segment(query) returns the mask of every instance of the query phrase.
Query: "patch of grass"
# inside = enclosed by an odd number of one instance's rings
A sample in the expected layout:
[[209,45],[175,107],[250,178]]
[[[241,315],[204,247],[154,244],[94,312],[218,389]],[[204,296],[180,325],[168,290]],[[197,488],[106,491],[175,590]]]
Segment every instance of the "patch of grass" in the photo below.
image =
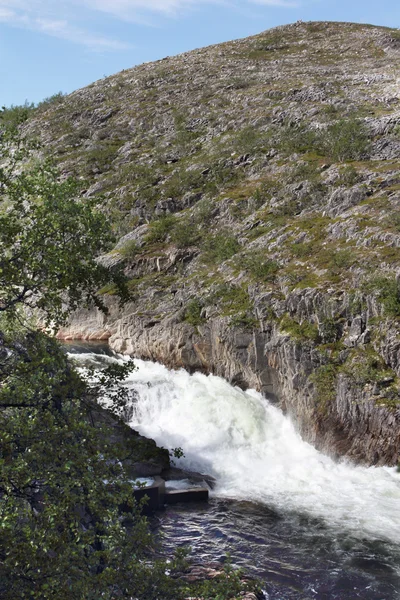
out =
[[220,263],[233,257],[242,247],[235,237],[228,231],[222,231],[214,235],[210,235],[206,237],[203,246],[203,257],[206,262],[213,263],[213,262]]
[[277,261],[269,259],[264,250],[256,250],[250,254],[250,253],[240,258],[240,266],[244,267],[254,279],[258,281],[273,282],[276,278],[281,266]]
[[385,382],[390,383],[395,379],[395,374],[384,362],[381,356],[376,353],[373,349],[369,347],[363,348],[354,348],[341,368],[341,372],[349,377],[358,385],[364,385],[367,383],[376,383],[381,382],[381,384]]
[[98,290],[98,294],[103,295],[113,295],[117,294],[118,290],[117,286],[114,284],[107,284],[100,289]]
[[304,321],[300,324],[289,316],[289,315],[285,315],[281,320],[279,326],[281,330],[286,332],[296,341],[300,342],[304,342],[309,341],[318,342],[320,339],[319,333],[317,325],[308,321]]
[[219,304],[225,316],[240,315],[247,314],[252,311],[252,304],[247,289],[243,287],[222,283],[216,287],[215,291],[210,295],[209,300],[210,304]]

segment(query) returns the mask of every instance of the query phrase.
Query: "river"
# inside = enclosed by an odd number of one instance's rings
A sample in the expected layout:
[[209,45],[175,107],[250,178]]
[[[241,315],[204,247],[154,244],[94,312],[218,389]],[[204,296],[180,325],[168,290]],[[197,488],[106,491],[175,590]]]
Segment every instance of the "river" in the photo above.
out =
[[[394,600],[400,598],[400,473],[390,468],[367,468],[332,460],[301,439],[294,425],[282,412],[253,390],[243,391],[214,376],[169,370],[158,364],[136,360],[137,368],[126,381],[131,398],[128,416],[130,426],[168,448],[181,447],[186,455],[175,462],[178,466],[212,475],[217,480],[209,504],[168,507],[154,518],[152,525],[167,553],[182,545],[190,545],[196,561],[220,560],[230,551],[233,564],[240,565],[262,579],[266,597],[271,600],[356,600]],[[100,346],[96,348],[73,345],[69,349],[82,366],[89,363],[96,365],[123,359],[104,354]]]

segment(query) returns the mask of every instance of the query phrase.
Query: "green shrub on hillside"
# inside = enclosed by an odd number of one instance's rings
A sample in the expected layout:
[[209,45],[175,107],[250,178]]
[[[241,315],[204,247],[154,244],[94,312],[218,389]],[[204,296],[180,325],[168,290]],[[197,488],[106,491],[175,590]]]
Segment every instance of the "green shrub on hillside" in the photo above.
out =
[[349,187],[354,185],[360,181],[360,176],[358,172],[353,165],[348,165],[340,170],[340,176],[336,183],[337,185],[341,185]]
[[287,332],[295,341],[302,342],[311,341],[315,342],[319,341],[320,336],[317,325],[308,321],[304,321],[300,323],[291,318],[289,315],[285,315],[281,320],[279,325],[281,330]]
[[195,245],[200,239],[200,233],[195,223],[186,219],[182,219],[172,228],[170,236],[171,242],[175,244],[179,248],[186,248]]
[[368,150],[370,143],[368,132],[363,122],[358,119],[352,117],[347,119],[342,119],[331,124],[324,130],[311,129],[309,125],[305,123],[301,123],[297,125],[286,124],[280,129],[276,130],[275,137],[281,150],[286,154],[299,153],[303,154],[307,153],[311,153],[319,155],[325,155],[335,162],[342,162],[348,160],[360,160]]
[[317,151],[320,145],[319,143],[320,137],[318,132],[309,128],[307,124],[302,123],[296,126],[291,126],[290,124],[286,124],[277,132],[280,150],[287,154],[313,152]]
[[163,187],[163,193],[165,197],[179,198],[189,191],[200,189],[204,182],[204,178],[199,170],[192,170],[180,169],[173,174],[165,183]]
[[367,130],[363,122],[354,118],[342,119],[328,126],[328,127],[322,138],[322,148],[329,157],[333,160],[340,162],[348,160],[357,160],[361,159],[368,149],[370,142]]
[[194,326],[198,326],[204,322],[204,320],[201,315],[202,310],[203,306],[201,302],[197,299],[193,299],[189,301],[185,309],[185,321],[189,323]]
[[346,362],[341,369],[343,373],[352,378],[355,383],[359,385],[364,385],[367,383],[372,383],[381,381],[387,378],[390,380],[394,373],[384,362],[381,356],[379,356],[376,352],[369,348],[355,348],[352,352]]
[[171,214],[166,214],[159,219],[151,222],[149,225],[149,230],[146,237],[146,241],[149,243],[161,242],[165,241],[168,235],[172,230],[177,220],[175,216]]
[[65,101],[65,95],[64,93],[60,91],[50,96],[45,98],[37,104],[37,108],[39,111],[44,110],[45,110],[50,107],[60,105]]
[[376,291],[379,299],[382,303],[386,314],[395,317],[400,317],[400,284],[394,277],[384,276],[377,276],[370,279],[364,286],[366,293]]
[[310,375],[309,379],[314,385],[317,395],[317,402],[323,410],[327,409],[329,403],[335,399],[336,395],[336,383],[338,371],[336,365],[332,363],[328,363],[319,367]]
[[211,235],[206,238],[203,246],[204,250],[203,256],[207,262],[213,262],[220,263],[231,258],[239,251],[241,247],[234,235],[227,231],[220,232],[215,235]]
[[9,129],[14,129],[20,125],[27,120],[35,108],[34,103],[30,103],[26,100],[25,103],[21,105],[12,105],[9,107],[2,107],[0,114],[0,126]]
[[274,281],[281,267],[277,261],[269,259],[264,250],[257,250],[241,258],[241,263],[250,274],[254,278],[259,281],[270,282]]

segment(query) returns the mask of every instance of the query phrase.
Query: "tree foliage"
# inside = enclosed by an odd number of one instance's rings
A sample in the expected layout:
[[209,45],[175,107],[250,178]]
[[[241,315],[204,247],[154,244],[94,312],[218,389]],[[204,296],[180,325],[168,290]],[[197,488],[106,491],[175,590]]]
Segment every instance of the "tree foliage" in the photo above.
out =
[[70,178],[60,180],[53,166],[47,161],[25,168],[16,175],[16,168],[29,166],[30,148],[15,138],[14,133],[4,132],[1,146],[0,187],[0,312],[10,315],[23,304],[25,308],[40,309],[47,323],[52,322],[57,325],[64,321],[71,310],[88,303],[103,307],[97,291],[102,284],[111,278],[118,284],[120,293],[126,294],[121,273],[110,272],[95,260],[97,255],[109,247],[112,240],[105,216],[95,209],[97,201],[79,198],[80,183]]
[[[175,570],[184,568],[184,556],[181,552],[171,563],[156,558],[146,519],[133,499],[132,486],[106,422],[96,419],[98,393],[106,388],[116,409],[125,401],[119,384],[132,367],[130,363],[103,371],[97,378],[84,378],[75,369],[57,342],[40,329],[32,326],[32,314],[39,315],[39,323],[57,326],[64,322],[70,310],[90,302],[104,309],[95,291],[112,280],[123,298],[126,292],[122,274],[108,272],[95,257],[106,250],[111,240],[106,220],[91,201],[81,198],[77,182],[61,178],[48,162],[36,164],[29,145],[15,135],[15,129],[0,131],[0,597],[6,600],[25,599],[102,600],[122,598],[149,600],[178,599],[192,595],[189,585],[171,577]],[[228,571],[218,582],[218,596],[212,595],[210,583],[196,588],[198,596],[230,598],[243,586]]]

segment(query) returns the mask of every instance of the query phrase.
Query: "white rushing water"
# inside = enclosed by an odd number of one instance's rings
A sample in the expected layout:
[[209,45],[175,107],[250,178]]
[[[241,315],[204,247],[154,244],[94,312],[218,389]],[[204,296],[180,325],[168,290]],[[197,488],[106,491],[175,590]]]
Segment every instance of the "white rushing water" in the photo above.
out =
[[[161,365],[137,360],[138,369],[130,375],[126,385],[138,392],[130,425],[144,435],[155,439],[158,444],[169,448],[182,447],[186,457],[175,462],[179,466],[213,475],[217,481],[214,495],[264,503],[279,510],[304,512],[323,519],[331,526],[363,536],[400,542],[400,475],[395,469],[357,467],[343,462],[337,463],[302,440],[290,420],[258,393],[252,390],[245,392],[231,386],[221,378],[199,374],[190,375],[184,371],[170,371]],[[80,361],[87,359],[89,355],[81,355]]]

